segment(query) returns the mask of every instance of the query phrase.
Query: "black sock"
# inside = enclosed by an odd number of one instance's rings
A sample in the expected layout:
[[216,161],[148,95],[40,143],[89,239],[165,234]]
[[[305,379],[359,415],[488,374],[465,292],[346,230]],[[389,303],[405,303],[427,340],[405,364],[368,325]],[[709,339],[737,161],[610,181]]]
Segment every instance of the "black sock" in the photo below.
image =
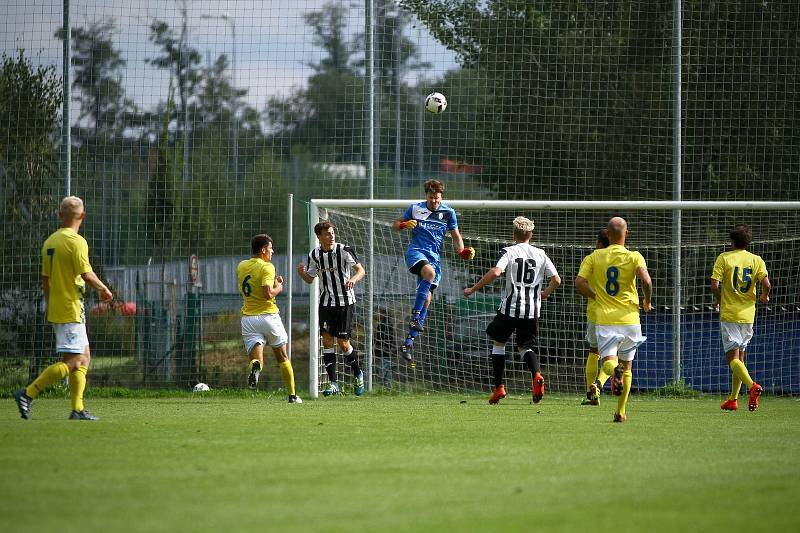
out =
[[336,356],[335,352],[329,353],[323,352],[323,359],[326,371],[328,375],[331,382],[337,382],[336,363]]
[[541,373],[541,369],[538,355],[532,350],[527,350],[523,355],[523,359],[532,375],[534,375],[537,373]]
[[356,357],[356,352],[354,348],[350,353],[345,355],[345,359],[346,363],[351,367],[354,377],[357,377],[361,370],[358,360]]
[[494,384],[496,388],[503,384],[505,367],[505,354],[495,354],[491,354],[492,364],[494,376]]

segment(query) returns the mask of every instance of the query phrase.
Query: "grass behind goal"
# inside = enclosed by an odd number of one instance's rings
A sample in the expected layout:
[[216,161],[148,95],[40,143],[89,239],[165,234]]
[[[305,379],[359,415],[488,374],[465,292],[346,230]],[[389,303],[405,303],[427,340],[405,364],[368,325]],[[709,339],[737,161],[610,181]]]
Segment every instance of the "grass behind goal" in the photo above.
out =
[[282,397],[212,392],[208,395],[147,399],[89,399],[89,407],[104,419],[94,424],[67,422],[68,402],[62,399],[37,400],[32,421],[21,421],[11,400],[0,402],[0,471],[0,521],[8,531],[429,531],[732,531],[745,528],[763,531],[797,531],[800,521],[793,509],[800,458],[795,452],[800,433],[796,399],[765,397],[759,412],[720,412],[716,395],[684,400],[633,396],[627,425],[612,424],[610,397],[598,408],[581,407],[574,395],[548,395],[542,405],[531,406],[527,397],[515,396],[489,407],[484,396],[451,395],[353,396],[288,405]]

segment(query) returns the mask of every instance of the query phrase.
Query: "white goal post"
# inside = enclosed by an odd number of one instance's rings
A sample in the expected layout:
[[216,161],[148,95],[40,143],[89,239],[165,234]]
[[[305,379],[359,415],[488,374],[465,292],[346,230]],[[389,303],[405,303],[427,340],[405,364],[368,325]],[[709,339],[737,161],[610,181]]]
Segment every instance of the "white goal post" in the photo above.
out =
[[[591,250],[597,229],[612,215],[633,216],[637,219],[631,227],[632,237],[629,241],[633,248],[646,248],[660,277],[654,278],[657,302],[662,306],[661,317],[669,316],[671,324],[663,320],[658,331],[668,332],[672,339],[662,339],[660,348],[671,350],[671,369],[659,367],[661,380],[676,381],[682,378],[682,357],[686,347],[681,328],[681,311],[701,298],[687,293],[683,282],[685,275],[681,257],[688,254],[692,263],[685,268],[710,273],[709,257],[722,251],[726,241],[716,235],[727,235],[729,221],[757,219],[754,243],[791,243],[791,254],[780,261],[795,261],[800,235],[800,202],[736,201],[509,201],[443,199],[444,203],[456,210],[462,235],[481,252],[497,246],[511,234],[502,223],[519,215],[530,216],[537,223],[533,241],[551,254],[548,248],[568,250],[569,266],[565,272],[575,271],[574,263]],[[368,389],[372,391],[375,366],[376,291],[387,291],[390,285],[413,277],[401,268],[393,268],[391,277],[381,277],[376,288],[377,261],[394,254],[401,263],[407,244],[407,237],[391,230],[390,225],[408,206],[421,200],[373,200],[341,199],[311,199],[309,206],[309,237],[312,248],[318,244],[312,228],[321,220],[336,217],[337,241],[355,246],[367,271],[367,278],[358,293],[363,345],[359,347]],[[424,388],[434,390],[479,390],[482,382],[444,364],[431,362],[431,378],[425,378]],[[309,331],[313,339],[309,344],[309,395],[316,398],[320,389],[320,343],[313,341],[319,330],[317,281],[311,289]],[[565,391],[575,387],[567,374],[574,364],[561,367],[557,360],[553,365],[563,382]],[[563,316],[576,331],[581,319],[573,304]],[[463,275],[478,279],[493,258],[484,256],[478,268]],[[390,299],[398,307],[400,314],[408,312],[407,305],[394,298],[403,291],[392,287]],[[562,292],[574,292],[572,279],[562,274]],[[403,370],[403,383],[412,382],[422,371]],[[463,314],[442,317],[445,324],[459,322]],[[702,254],[684,248],[684,234],[689,236],[687,247],[702,248]],[[476,337],[484,335],[477,325],[466,333]],[[703,326],[702,339],[709,337],[708,327]],[[376,227],[382,233],[376,243]],[[670,293],[669,301],[664,301],[664,293]],[[467,367],[466,358],[457,364]],[[791,391],[799,385],[792,382]],[[715,387],[715,377],[709,387]]]

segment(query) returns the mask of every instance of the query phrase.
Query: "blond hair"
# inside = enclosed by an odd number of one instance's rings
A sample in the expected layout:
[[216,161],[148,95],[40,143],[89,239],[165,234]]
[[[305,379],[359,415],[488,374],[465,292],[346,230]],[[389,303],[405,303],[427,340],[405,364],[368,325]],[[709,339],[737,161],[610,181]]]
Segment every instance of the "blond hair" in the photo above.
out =
[[67,196],[61,202],[59,212],[60,217],[72,220],[79,218],[82,213],[83,213],[84,207],[83,201],[79,197],[73,196]]
[[514,219],[513,224],[514,230],[525,233],[532,232],[535,226],[533,221],[525,217],[519,216]]

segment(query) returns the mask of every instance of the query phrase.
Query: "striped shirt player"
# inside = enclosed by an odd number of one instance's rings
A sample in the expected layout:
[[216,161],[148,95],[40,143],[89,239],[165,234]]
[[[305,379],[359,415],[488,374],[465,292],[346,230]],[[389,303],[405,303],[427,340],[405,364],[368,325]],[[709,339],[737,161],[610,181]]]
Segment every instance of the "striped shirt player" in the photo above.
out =
[[353,247],[336,242],[329,250],[325,250],[320,246],[316,247],[308,256],[306,272],[310,276],[319,278],[321,287],[320,298],[320,306],[331,307],[342,307],[355,305],[355,291],[349,282],[354,267],[360,263]]
[[[486,329],[486,333],[494,342],[492,357],[495,390],[489,401],[494,404],[507,395],[503,381],[505,366],[505,344],[515,332],[517,349],[532,375],[532,401],[537,404],[544,396],[544,384],[538,355],[535,351],[535,347],[542,300],[547,298],[561,284],[561,279],[553,263],[544,251],[530,244],[535,223],[524,217],[516,217],[513,222],[514,245],[503,248],[495,265],[472,287],[464,289],[464,295],[468,297],[475,292],[505,274],[505,289],[495,317]],[[548,286],[542,290],[545,278],[549,278]]]
[[356,395],[364,394],[364,377],[353,347],[350,342],[354,318],[355,300],[354,285],[365,276],[365,271],[352,247],[336,242],[335,227],[328,221],[322,221],[315,225],[314,231],[320,243],[308,256],[307,265],[299,264],[297,272],[305,282],[310,284],[318,277],[320,281],[319,320],[323,344],[323,358],[329,381],[328,387],[322,391],[324,396],[336,395],[340,393],[336,368],[336,344],[338,346],[353,374],[354,382],[353,388]]
[[720,405],[723,410],[738,410],[738,394],[743,383],[749,390],[748,407],[751,412],[758,408],[759,398],[764,389],[752,379],[745,364],[745,352],[753,335],[753,326],[755,319],[757,285],[761,288],[758,299],[763,303],[768,303],[771,285],[764,259],[746,249],[752,241],[752,231],[747,225],[739,224],[730,233],[733,249],[719,255],[714,264],[711,276],[711,289],[719,306],[720,314],[720,331],[727,362],[732,372],[732,388],[727,400]]

